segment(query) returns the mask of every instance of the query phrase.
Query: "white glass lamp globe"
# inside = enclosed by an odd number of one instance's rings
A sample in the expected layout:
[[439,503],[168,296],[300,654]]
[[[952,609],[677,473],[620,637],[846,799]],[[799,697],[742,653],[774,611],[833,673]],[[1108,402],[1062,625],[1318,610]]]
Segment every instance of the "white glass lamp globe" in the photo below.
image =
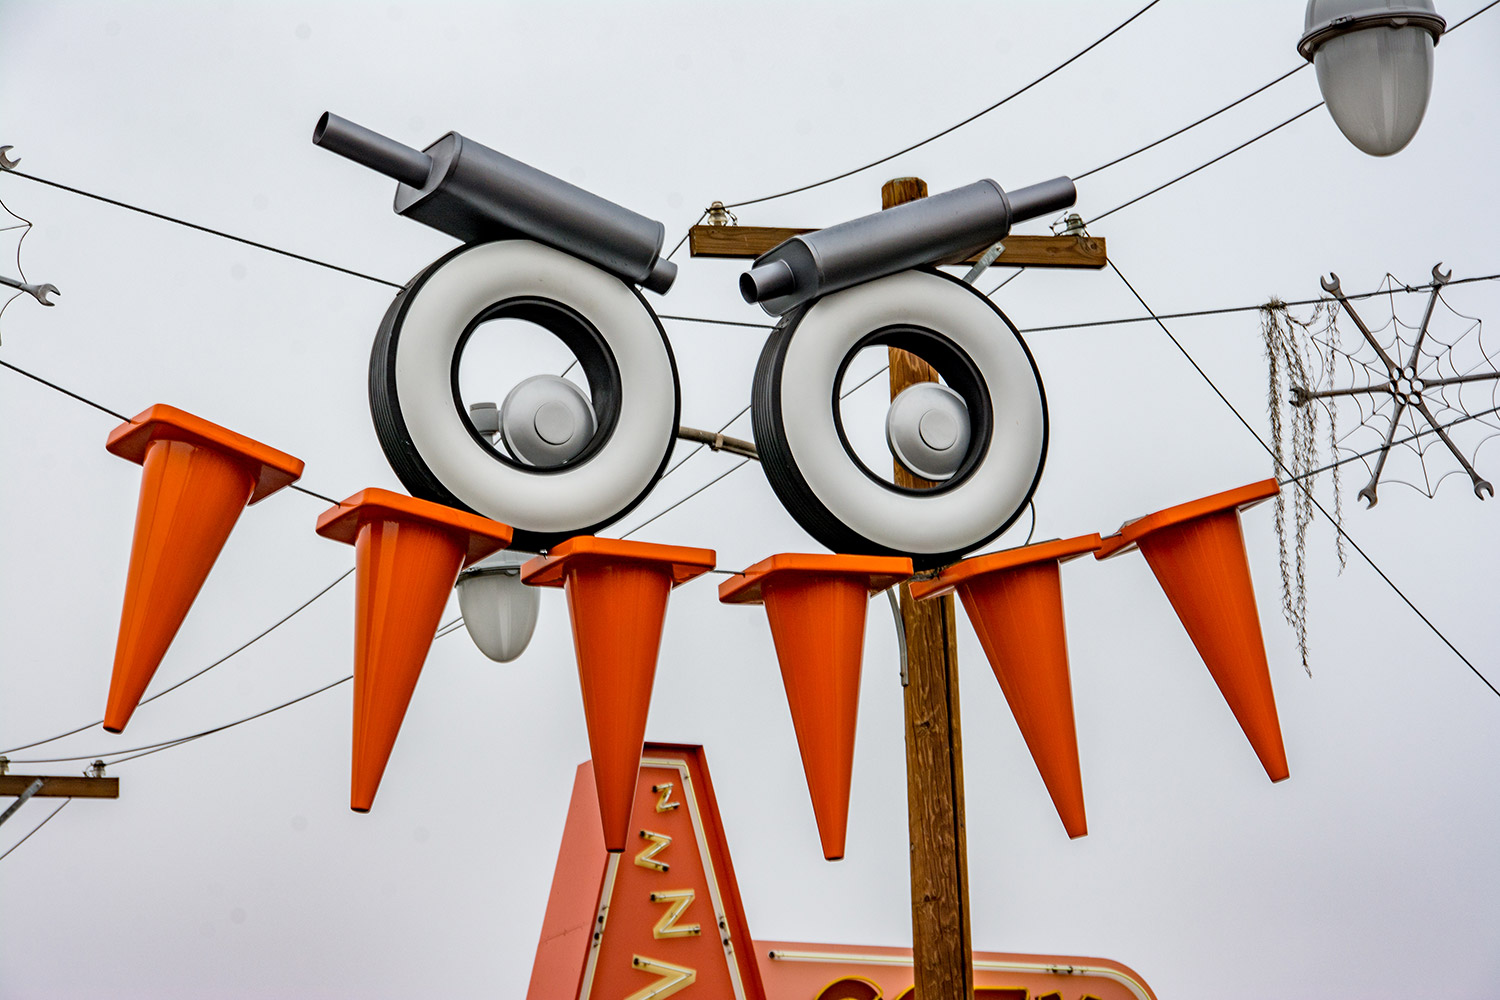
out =
[[532,556],[528,553],[503,550],[463,571],[457,581],[458,599],[466,630],[474,643],[488,658],[496,662],[510,662],[520,656],[531,640],[538,617],[540,595],[537,589],[521,582],[519,567]]
[[1373,156],[1389,156],[1401,150],[1412,140],[1424,116],[1432,88],[1434,48],[1446,25],[1429,0],[1309,0],[1299,52],[1314,64],[1321,93],[1337,126],[1356,147]]

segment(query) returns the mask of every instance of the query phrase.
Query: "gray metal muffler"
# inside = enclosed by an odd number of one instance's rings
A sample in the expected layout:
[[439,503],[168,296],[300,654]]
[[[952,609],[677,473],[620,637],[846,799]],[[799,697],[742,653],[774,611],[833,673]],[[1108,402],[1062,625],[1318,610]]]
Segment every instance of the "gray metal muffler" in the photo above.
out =
[[950,260],[961,260],[1005,238],[1014,223],[1059,212],[1075,203],[1077,192],[1070,178],[1061,177],[1007,193],[995,181],[987,179],[807,234],[795,236],[760,256],[740,279],[740,292],[747,302],[760,304],[770,315],[781,315],[808,301],[848,287],[919,266]]
[[661,224],[451,131],[421,152],[331,113],[323,113],[313,133],[313,143],[398,180],[394,211],[470,243],[517,237],[530,238],[583,259],[626,280],[663,295],[676,279],[677,265],[660,257],[666,229]]

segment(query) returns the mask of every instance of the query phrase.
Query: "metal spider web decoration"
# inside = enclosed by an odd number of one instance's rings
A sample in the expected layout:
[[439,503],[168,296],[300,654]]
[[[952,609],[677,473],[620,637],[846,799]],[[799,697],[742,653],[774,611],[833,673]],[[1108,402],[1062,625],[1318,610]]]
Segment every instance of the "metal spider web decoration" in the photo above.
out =
[[[1408,485],[1432,499],[1441,483],[1452,474],[1465,473],[1477,497],[1494,496],[1494,487],[1475,468],[1479,447],[1500,432],[1500,371],[1484,342],[1482,320],[1456,312],[1442,296],[1442,288],[1452,277],[1435,266],[1432,271],[1431,289],[1419,326],[1402,321],[1395,307],[1396,292],[1416,291],[1387,275],[1382,287],[1391,317],[1372,331],[1342,292],[1336,273],[1320,282],[1359,330],[1362,339],[1354,351],[1343,349],[1331,324],[1325,337],[1307,332],[1323,365],[1322,377],[1300,385],[1292,381],[1290,402],[1299,409],[1317,400],[1332,414],[1334,401],[1347,400],[1355,405],[1359,422],[1333,442],[1342,460],[1359,459],[1369,471],[1369,480],[1357,494],[1372,508],[1377,502],[1381,480]],[[1416,456],[1416,464],[1398,463],[1399,479],[1386,469],[1393,450],[1400,447]],[[1454,330],[1441,334],[1433,328],[1437,304],[1442,303],[1441,324]]]
[[[25,283],[25,273],[21,263],[21,248],[32,227],[30,220],[20,216],[9,208],[4,201],[0,199],[0,238],[5,242],[15,241],[13,258],[15,271],[20,275],[20,282]],[[26,291],[7,281],[6,286],[10,291],[0,306],[0,318],[11,304]],[[6,154],[11,146],[0,147],[0,170],[8,169],[20,161],[10,159]],[[5,263],[8,271],[10,262],[8,259]]]
[[[1493,495],[1493,487],[1475,469],[1479,447],[1500,432],[1500,372],[1483,338],[1482,321],[1454,311],[1441,294],[1452,275],[1441,271],[1434,266],[1431,284],[1413,288],[1388,275],[1377,292],[1356,298],[1384,299],[1390,318],[1372,331],[1341,290],[1336,273],[1321,283],[1333,298],[1317,304],[1308,319],[1296,318],[1285,303],[1275,298],[1261,307],[1261,328],[1268,365],[1268,406],[1277,477],[1300,486],[1276,497],[1283,615],[1295,634],[1304,669],[1311,675],[1307,638],[1306,537],[1315,513],[1311,490],[1322,471],[1332,473],[1333,512],[1340,569],[1345,565],[1340,467],[1355,461],[1363,462],[1370,478],[1357,495],[1373,508],[1381,481],[1405,483],[1431,499],[1444,478],[1465,472],[1477,496]],[[1397,315],[1397,294],[1429,292],[1420,324],[1413,326]],[[1361,338],[1351,351],[1342,345],[1337,319],[1341,309],[1357,327]],[[1319,466],[1319,420],[1326,415],[1330,462]],[[1339,433],[1340,409],[1351,409],[1358,419],[1346,433]],[[1397,448],[1416,456],[1414,463],[1390,457]]]

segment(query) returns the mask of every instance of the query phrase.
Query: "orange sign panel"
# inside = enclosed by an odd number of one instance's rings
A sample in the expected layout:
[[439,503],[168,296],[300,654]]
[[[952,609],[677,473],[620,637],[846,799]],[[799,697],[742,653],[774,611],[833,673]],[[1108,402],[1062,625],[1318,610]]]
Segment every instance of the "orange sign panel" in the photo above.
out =
[[[526,1000],[912,1000],[912,958],[910,949],[751,940],[702,748],[647,743],[644,748],[632,806],[629,845],[623,853],[606,850],[591,764],[579,768]],[[976,1000],[1156,1000],[1140,975],[1115,961],[1070,956],[974,952]]]
[[646,744],[632,807],[629,844],[623,853],[607,853],[599,829],[590,764],[580,767],[528,999],[574,997],[584,1000],[665,1000],[670,997],[765,1000],[701,749]]

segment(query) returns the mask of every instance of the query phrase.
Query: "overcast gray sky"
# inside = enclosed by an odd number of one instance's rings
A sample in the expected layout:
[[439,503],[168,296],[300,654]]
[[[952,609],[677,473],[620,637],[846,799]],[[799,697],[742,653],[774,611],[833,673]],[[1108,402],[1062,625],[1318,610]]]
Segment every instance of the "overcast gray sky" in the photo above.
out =
[[[451,128],[665,222],[673,243],[709,201],[750,199],[840,172],[936,132],[1032,79],[1127,17],[1139,3],[496,4],[0,3],[0,137],[34,174],[402,282],[453,242],[390,211],[391,182],[311,146],[310,129],[327,109],[421,147]],[[1356,555],[1340,576],[1327,524],[1310,532],[1311,680],[1280,613],[1271,508],[1258,507],[1244,524],[1293,778],[1270,786],[1142,559],[1079,560],[1063,570],[1090,836],[1068,842],[967,622],[959,626],[975,948],[1106,956],[1132,965],[1165,997],[1493,996],[1500,971],[1499,701]],[[348,811],[349,686],[229,731],[119,766],[120,801],[76,801],[0,867],[0,997],[509,996],[525,990],[574,769],[587,751],[563,596],[546,592],[535,642],[516,664],[492,665],[459,632],[435,643],[373,813]],[[368,348],[391,289],[1,175],[0,198],[36,224],[23,247],[26,275],[64,290],[55,310],[18,300],[4,315],[1,357],[130,415],[158,401],[180,406],[306,459],[306,487],[339,498],[371,485],[399,488],[370,427],[365,391]],[[1383,161],[1356,152],[1321,111],[1093,227],[1122,271],[1159,312],[1314,297],[1330,269],[1352,290],[1423,281],[1438,260],[1460,277],[1496,273],[1497,12],[1442,41],[1429,117],[1409,149]],[[871,605],[847,861],[822,860],[764,615],[719,605],[708,579],[677,591],[668,616],[648,737],[706,745],[753,933],[762,938],[897,945],[910,943],[901,698],[891,624],[883,604]],[[114,420],[13,374],[0,371],[0,748],[42,738],[100,717],[107,688],[140,470],[102,450]],[[1009,187],[1085,171],[1193,120],[1296,66],[1302,4],[1163,2],[1090,55],[993,114],[874,171],[738,213],[743,224],[820,226],[873,211],[884,179],[915,173],[939,191],[988,176]],[[1052,444],[1037,502],[1037,538],[1075,535],[1272,474],[1267,455],[1155,326],[1141,324],[1029,335],[1049,398]],[[1354,501],[1364,470],[1353,465],[1345,482],[1346,529],[1456,646],[1500,684],[1492,567],[1500,526],[1457,476],[1432,499],[1391,484],[1371,512]],[[349,568],[353,551],[312,534],[323,503],[288,491],[245,513],[152,688],[186,677],[260,631]],[[347,582],[244,654],[139,712],[123,737],[93,730],[14,757],[91,755],[200,731],[341,678],[352,666],[352,588]],[[816,551],[752,464],[654,522],[635,538],[714,547],[730,569],[779,551]],[[1307,71],[1185,136],[1080,183],[1080,212],[1091,218],[1238,144],[1319,100]],[[683,422],[715,429],[748,402],[760,331],[667,322],[681,374]],[[1233,404],[1265,433],[1265,370],[1253,312],[1168,324]],[[1031,272],[996,297],[1020,328],[1142,314],[1113,272]],[[683,274],[660,311],[757,322],[734,288],[740,264],[679,256]],[[703,452],[661,483],[617,535],[725,472],[737,459]],[[1476,282],[1448,294],[1459,312],[1500,321],[1500,287]],[[7,848],[53,807],[35,799],[0,831]],[[879,427],[880,390],[853,396],[856,423]],[[1403,320],[1420,320],[1422,296],[1395,297]],[[1500,477],[1500,452],[1479,450],[1479,471]],[[1444,0],[1450,23],[1481,4]],[[1414,475],[1413,457],[1397,453],[1390,474]],[[1378,299],[1361,311],[1376,324],[1391,316]]]

